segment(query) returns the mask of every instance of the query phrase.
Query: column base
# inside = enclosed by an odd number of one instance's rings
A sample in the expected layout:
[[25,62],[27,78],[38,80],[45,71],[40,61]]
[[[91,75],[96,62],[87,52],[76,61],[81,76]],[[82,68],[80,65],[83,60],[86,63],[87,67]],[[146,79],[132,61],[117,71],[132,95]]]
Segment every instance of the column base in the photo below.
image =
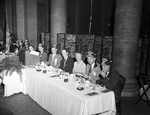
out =
[[134,97],[139,95],[139,90],[135,90],[137,91],[127,92],[128,91],[124,92],[124,90],[121,95],[123,97]]
[[139,92],[139,88],[138,81],[135,79],[128,79],[130,78],[126,79],[126,82],[124,88],[122,92],[122,96],[125,97],[131,97],[138,96]]

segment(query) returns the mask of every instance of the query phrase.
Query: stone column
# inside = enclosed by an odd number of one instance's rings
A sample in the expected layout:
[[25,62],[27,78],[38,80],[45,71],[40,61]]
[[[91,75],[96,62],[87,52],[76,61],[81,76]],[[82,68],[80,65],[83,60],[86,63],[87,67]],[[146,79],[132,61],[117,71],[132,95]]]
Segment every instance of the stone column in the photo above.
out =
[[33,44],[36,50],[37,44],[37,0],[25,0],[26,2],[26,30],[27,38],[25,38],[33,41]]
[[25,1],[23,0],[16,0],[16,12],[17,22],[16,20],[17,24],[17,38],[23,40],[25,40],[25,35],[26,37],[25,30]]
[[140,23],[141,15],[142,4],[142,0],[117,0],[116,2],[115,21],[114,35],[113,48],[113,60],[114,64],[119,72],[126,78],[126,83],[123,91],[122,96],[127,96],[131,97],[137,95],[138,93],[138,84],[136,78],[136,65],[137,49],[139,34]]
[[67,2],[66,0],[51,0],[51,33],[50,31],[51,37],[51,44],[57,44],[57,33],[66,33],[66,29],[67,17],[67,10],[66,12],[67,7],[66,9],[67,5],[66,6]]

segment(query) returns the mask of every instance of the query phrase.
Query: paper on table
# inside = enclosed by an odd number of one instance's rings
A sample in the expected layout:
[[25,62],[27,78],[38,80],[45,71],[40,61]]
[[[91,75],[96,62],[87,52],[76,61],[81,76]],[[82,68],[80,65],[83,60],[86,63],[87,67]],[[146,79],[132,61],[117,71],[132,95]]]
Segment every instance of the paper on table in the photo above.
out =
[[96,92],[92,92],[85,94],[88,96],[92,96],[100,94]]

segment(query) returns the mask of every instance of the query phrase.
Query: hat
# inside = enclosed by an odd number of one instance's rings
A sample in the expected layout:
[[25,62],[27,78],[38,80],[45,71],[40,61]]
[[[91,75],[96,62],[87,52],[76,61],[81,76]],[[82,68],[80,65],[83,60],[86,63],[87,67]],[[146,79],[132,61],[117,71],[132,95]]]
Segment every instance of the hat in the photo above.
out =
[[106,61],[105,62],[106,65],[110,65],[112,63],[112,59],[111,61],[110,57],[105,57]]

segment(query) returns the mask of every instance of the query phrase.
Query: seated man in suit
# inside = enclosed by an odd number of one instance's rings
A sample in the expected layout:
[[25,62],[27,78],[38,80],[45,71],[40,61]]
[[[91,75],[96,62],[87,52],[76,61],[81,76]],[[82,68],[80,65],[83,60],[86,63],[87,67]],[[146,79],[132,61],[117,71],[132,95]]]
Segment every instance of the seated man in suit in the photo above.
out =
[[40,55],[40,62],[46,62],[47,60],[47,54],[48,53],[44,52],[44,47],[45,46],[42,45],[38,46],[38,48],[40,52],[39,57]]
[[116,70],[112,64],[111,60],[110,59],[106,59],[108,60],[104,63],[103,62],[102,69],[102,70],[100,74],[101,76],[101,81],[106,87],[107,88],[110,90],[114,91],[115,95],[116,102],[118,100],[120,100],[121,96],[121,92],[123,88],[124,84],[123,82],[123,85],[121,81],[123,78],[124,82],[125,82],[125,81],[122,75],[120,75],[120,73]]
[[96,62],[96,54],[92,53],[94,52],[89,52],[88,56],[87,54],[87,59],[88,63],[86,67],[86,73],[85,77],[90,78],[88,79],[94,83],[98,82],[96,81],[99,80],[99,75],[101,71],[100,66],[101,65]]
[[51,49],[52,54],[49,55],[49,59],[47,64],[49,64],[54,67],[57,68],[61,67],[60,66],[60,63],[62,59],[62,56],[58,54],[57,55],[57,50],[56,46],[53,46]]
[[61,60],[60,69],[61,69],[66,72],[72,73],[72,72],[74,61],[72,58],[68,56],[68,51],[64,49],[63,48],[62,53],[63,59]]

